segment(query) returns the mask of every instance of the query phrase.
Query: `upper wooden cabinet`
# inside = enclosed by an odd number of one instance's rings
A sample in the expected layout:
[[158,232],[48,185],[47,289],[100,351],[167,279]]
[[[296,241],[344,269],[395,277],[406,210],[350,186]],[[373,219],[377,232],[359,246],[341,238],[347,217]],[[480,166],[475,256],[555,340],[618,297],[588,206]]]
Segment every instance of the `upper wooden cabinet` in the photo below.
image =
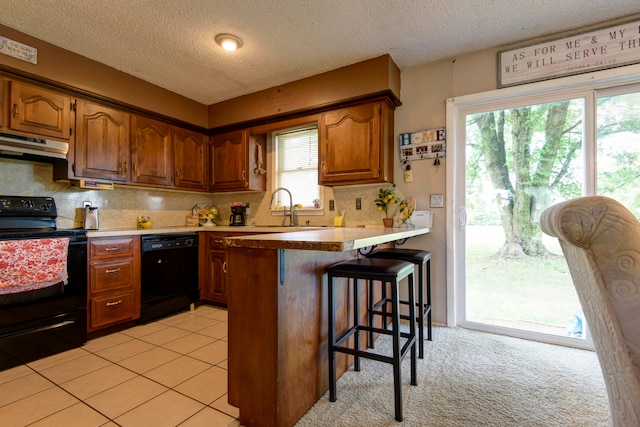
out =
[[74,164],[72,168],[76,176],[81,177],[123,182],[129,181],[129,114],[120,110],[78,99],[76,109],[76,126]]
[[250,164],[250,154],[255,152],[257,157],[257,150],[261,150],[263,159],[266,159],[265,144],[257,141],[263,141],[262,137],[249,135],[249,131],[245,129],[211,136],[210,161],[210,190],[215,191],[266,190],[266,175],[254,171]]
[[131,182],[168,186],[172,185],[173,168],[172,163],[171,125],[163,122],[141,116],[133,115],[131,121]]
[[172,132],[172,139],[174,154],[174,187],[200,190],[206,190],[207,186],[206,180],[207,164],[207,145],[208,139],[205,135],[192,131],[180,128],[173,127]]
[[9,129],[34,135],[46,137],[51,137],[69,140],[71,131],[71,98],[64,94],[44,89],[40,87],[8,79],[8,94],[4,94],[8,100],[6,104],[8,119],[5,124]]
[[330,186],[389,182],[393,181],[393,109],[384,101],[366,103],[324,113],[320,116],[319,125],[319,184]]

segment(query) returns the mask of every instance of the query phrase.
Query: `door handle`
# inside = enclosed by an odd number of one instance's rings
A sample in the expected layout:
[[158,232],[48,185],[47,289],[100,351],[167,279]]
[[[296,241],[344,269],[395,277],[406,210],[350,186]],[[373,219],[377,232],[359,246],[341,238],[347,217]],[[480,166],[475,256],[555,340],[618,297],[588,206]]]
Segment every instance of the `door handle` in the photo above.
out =
[[223,266],[222,267],[223,273],[225,273],[226,275],[227,271],[227,262],[225,262],[227,261],[223,262]]
[[13,114],[14,118],[18,118],[19,112],[18,105],[19,104],[15,103],[13,105]]
[[464,229],[466,228],[467,218],[466,210],[464,207],[460,207],[459,210],[459,227],[460,229]]

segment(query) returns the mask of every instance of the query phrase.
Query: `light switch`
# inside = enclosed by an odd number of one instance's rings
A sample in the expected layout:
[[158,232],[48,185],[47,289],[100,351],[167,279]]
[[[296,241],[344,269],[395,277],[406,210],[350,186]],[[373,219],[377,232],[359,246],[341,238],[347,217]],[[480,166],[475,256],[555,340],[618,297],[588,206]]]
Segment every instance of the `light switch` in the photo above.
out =
[[411,169],[404,171],[404,182],[408,183],[413,182],[413,174]]
[[430,207],[433,208],[443,208],[444,206],[444,195],[440,194],[432,194],[430,197]]

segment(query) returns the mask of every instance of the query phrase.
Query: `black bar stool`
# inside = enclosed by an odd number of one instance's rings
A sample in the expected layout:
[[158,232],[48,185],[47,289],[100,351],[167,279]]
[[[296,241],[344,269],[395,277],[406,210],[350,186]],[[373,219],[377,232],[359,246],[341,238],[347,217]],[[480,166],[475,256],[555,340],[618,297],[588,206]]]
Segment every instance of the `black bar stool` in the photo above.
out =
[[[424,358],[424,321],[426,316],[427,322],[427,340],[432,341],[431,285],[431,270],[430,266],[431,252],[413,249],[391,248],[383,248],[371,253],[367,255],[367,258],[383,259],[392,259],[410,262],[419,268],[418,273],[418,300],[417,304],[418,308],[416,320],[418,327],[419,358]],[[370,310],[369,319],[370,324],[373,324],[373,316],[380,313],[374,310],[382,308],[382,313],[386,313],[385,307],[388,302],[386,295],[386,288],[383,287],[382,299],[375,303],[370,302],[369,309]],[[373,332],[370,332],[369,337],[370,346],[373,346]],[[386,329],[386,316],[383,316],[383,325]],[[411,316],[402,315],[401,319],[410,319]],[[400,304],[409,304],[409,302],[400,300]],[[423,275],[426,266],[426,281]]]
[[[336,402],[336,376],[335,353],[339,352],[354,355],[354,371],[360,371],[360,356],[393,365],[394,385],[395,415],[396,421],[402,421],[401,370],[402,359],[411,349],[411,385],[417,385],[416,364],[416,322],[410,322],[409,333],[400,332],[400,315],[399,284],[402,279],[407,278],[410,317],[415,318],[415,304],[413,275],[415,266],[411,263],[397,260],[365,258],[346,261],[335,264],[326,269],[328,276],[328,326],[329,380],[330,402]],[[372,323],[360,325],[359,292],[358,279],[381,283],[383,288],[391,286],[391,311],[388,315],[391,319],[391,330],[387,329],[375,328]],[[348,327],[340,336],[336,338],[335,323],[334,278],[347,278],[347,287],[350,279],[353,279],[353,325]],[[392,335],[393,349],[391,356],[360,350],[360,331]],[[353,335],[353,348],[346,342]],[[374,295],[369,295],[367,299],[372,299]],[[401,346],[401,339],[405,340]]]

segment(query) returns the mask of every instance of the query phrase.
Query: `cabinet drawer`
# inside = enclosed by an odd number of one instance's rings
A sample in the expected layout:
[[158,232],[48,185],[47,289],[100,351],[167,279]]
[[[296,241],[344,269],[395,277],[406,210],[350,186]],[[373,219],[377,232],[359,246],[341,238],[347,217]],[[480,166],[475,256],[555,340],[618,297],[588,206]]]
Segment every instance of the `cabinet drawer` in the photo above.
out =
[[107,240],[90,240],[90,259],[94,260],[99,259],[122,257],[131,257],[134,253],[134,237],[130,238],[126,238],[116,239],[110,238]]
[[127,287],[131,287],[132,283],[133,268],[131,260],[127,259],[121,261],[103,262],[89,265],[89,269],[91,288],[91,293],[97,293],[106,291],[112,289]]
[[105,294],[91,298],[91,327],[95,328],[126,320],[134,320],[134,303],[135,299],[131,291],[125,292]]

